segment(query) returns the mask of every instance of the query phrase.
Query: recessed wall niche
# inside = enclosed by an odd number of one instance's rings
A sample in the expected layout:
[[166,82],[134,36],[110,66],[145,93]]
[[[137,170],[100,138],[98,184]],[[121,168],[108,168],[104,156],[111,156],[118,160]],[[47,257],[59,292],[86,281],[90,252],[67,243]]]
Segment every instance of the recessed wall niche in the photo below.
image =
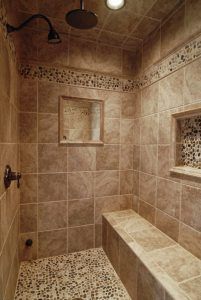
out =
[[96,100],[81,98],[61,96],[60,98],[59,131],[59,140],[61,144],[78,144],[85,145],[92,144],[96,145],[99,144],[103,144],[104,121],[104,102],[101,100]]
[[176,173],[197,177],[201,177],[201,108],[195,108],[197,109],[189,110],[173,114],[172,117],[172,136],[173,134],[172,143],[172,150],[174,155],[173,159],[174,165],[170,171]]

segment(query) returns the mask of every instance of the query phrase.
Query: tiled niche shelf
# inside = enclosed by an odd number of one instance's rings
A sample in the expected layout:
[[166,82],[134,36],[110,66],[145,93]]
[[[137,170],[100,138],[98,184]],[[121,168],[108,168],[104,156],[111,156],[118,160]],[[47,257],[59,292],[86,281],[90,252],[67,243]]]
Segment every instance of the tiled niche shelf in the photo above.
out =
[[173,162],[173,166],[169,172],[174,173],[181,174],[201,178],[201,107],[194,109],[172,114],[172,144]]

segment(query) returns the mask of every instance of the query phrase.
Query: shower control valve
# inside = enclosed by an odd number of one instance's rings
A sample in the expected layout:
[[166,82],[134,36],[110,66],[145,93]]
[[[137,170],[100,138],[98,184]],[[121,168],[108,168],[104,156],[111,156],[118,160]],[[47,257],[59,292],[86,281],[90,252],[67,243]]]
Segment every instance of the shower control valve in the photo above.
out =
[[10,166],[8,165],[7,164],[5,169],[4,176],[4,184],[6,189],[10,187],[12,181],[17,181],[17,188],[21,187],[20,186],[20,183],[21,173],[17,172],[13,172]]

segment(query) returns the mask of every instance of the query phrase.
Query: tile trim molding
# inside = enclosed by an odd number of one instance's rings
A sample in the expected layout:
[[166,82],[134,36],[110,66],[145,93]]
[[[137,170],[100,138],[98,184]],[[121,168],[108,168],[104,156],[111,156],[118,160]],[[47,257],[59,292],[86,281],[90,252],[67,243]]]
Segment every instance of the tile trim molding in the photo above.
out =
[[21,64],[19,70],[21,77],[33,79],[46,80],[51,82],[64,83],[68,85],[115,91],[122,92],[134,93],[138,90],[146,87],[167,76],[183,67],[193,61],[201,57],[201,34],[184,45],[176,51],[146,70],[140,77],[134,78],[129,78],[107,74],[103,74],[99,73],[68,68],[63,68],[34,64]]

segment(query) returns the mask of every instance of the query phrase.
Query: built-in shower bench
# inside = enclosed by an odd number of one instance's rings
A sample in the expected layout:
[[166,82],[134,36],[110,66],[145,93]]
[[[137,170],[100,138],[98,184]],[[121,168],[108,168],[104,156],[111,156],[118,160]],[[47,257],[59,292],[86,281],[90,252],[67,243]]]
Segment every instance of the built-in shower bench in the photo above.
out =
[[201,300],[201,264],[200,260],[184,249],[177,243],[136,213],[132,210],[127,210],[108,213],[103,214],[103,247],[112,264],[128,291],[132,299],[143,300],[170,300],[174,299],[181,300]]

